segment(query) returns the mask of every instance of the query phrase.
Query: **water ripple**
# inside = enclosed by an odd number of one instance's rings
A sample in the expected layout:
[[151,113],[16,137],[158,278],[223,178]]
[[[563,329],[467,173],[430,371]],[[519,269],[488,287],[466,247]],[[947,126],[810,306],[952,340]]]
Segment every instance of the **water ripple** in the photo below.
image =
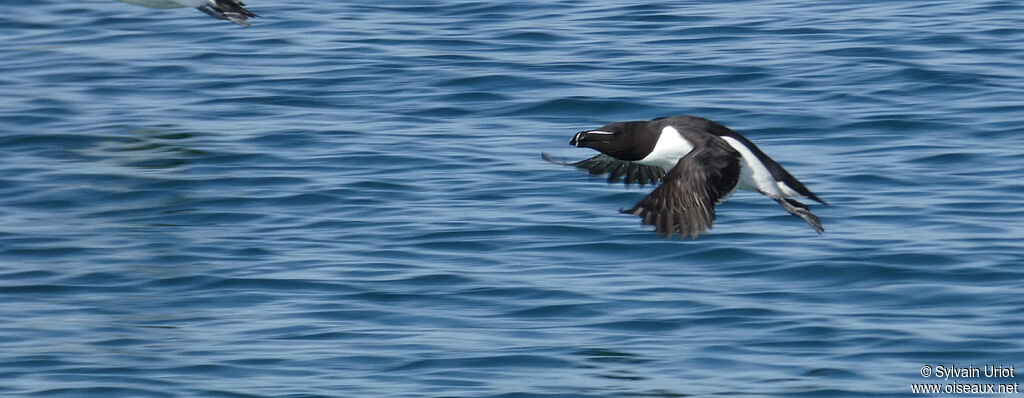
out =
[[[152,10],[118,2],[18,1],[1,17],[0,124],[0,216],[5,221],[0,236],[0,339],[2,396],[472,396],[476,397],[891,396],[905,393],[923,364],[1012,364],[1020,350],[1022,253],[1020,94],[1019,7],[1010,1],[850,4],[806,4],[786,1],[652,4],[592,3],[393,2],[307,6],[249,2],[262,17],[246,30],[189,9]],[[637,202],[651,187],[624,187],[540,160],[540,151],[575,160],[593,153],[566,145],[573,132],[616,122],[682,113],[710,117],[745,134],[831,204],[813,207],[829,231],[821,237],[759,194],[739,193],[720,206],[712,233],[696,241],[661,240],[633,217],[616,212]]]

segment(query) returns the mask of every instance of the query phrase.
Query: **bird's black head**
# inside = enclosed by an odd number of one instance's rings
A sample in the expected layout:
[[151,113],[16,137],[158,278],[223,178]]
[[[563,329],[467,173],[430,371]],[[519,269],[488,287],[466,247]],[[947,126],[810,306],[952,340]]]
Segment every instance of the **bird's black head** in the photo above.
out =
[[578,132],[570,141],[570,145],[578,147],[586,147],[594,149],[620,160],[634,161],[642,159],[652,151],[662,131],[652,127],[649,122],[636,121],[634,122],[618,122],[609,124],[597,129]]

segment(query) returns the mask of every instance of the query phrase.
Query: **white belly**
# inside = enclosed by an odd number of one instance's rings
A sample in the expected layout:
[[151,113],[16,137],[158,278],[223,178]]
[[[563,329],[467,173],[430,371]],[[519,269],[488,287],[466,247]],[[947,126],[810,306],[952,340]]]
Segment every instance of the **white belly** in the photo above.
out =
[[672,169],[682,157],[689,153],[693,149],[693,145],[689,142],[672,126],[666,126],[663,130],[652,152],[638,162],[642,164],[661,167],[667,171]]
[[[730,137],[721,137],[741,155],[741,176],[736,188],[746,190],[759,192],[774,198],[801,196],[783,182],[776,181],[765,165],[745,146],[739,141]],[[680,159],[692,151],[693,145],[688,141],[672,126],[665,126],[653,151],[638,162],[642,164],[661,167],[667,171],[673,169]]]
[[779,198],[786,196],[780,188],[778,183],[765,166],[749,149],[736,139],[729,137],[722,137],[726,142],[741,154],[741,173],[738,188],[741,189],[760,192],[770,197]]

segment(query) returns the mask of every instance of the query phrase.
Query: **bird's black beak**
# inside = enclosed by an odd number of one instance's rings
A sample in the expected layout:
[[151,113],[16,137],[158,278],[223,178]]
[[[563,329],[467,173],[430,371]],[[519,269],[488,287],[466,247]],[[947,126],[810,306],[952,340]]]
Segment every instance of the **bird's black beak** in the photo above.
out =
[[570,141],[570,145],[573,146],[580,147],[582,142],[584,139],[587,133],[587,131],[581,131],[577,133],[576,133],[572,139]]

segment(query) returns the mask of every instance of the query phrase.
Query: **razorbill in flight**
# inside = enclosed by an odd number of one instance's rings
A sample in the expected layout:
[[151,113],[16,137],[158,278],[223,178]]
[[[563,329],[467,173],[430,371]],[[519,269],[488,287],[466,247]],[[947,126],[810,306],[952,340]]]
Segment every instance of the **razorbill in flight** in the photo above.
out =
[[546,154],[541,154],[545,159],[554,163],[587,169],[592,175],[609,174],[608,182],[612,183],[624,178],[625,183],[653,184],[661,180],[660,185],[633,207],[619,211],[642,217],[644,224],[651,225],[667,239],[678,233],[681,239],[698,237],[708,231],[716,217],[715,206],[733,193],[737,188],[759,192],[773,199],[791,214],[801,218],[820,234],[824,232],[819,218],[810,212],[809,207],[789,197],[802,197],[826,204],[799,181],[747,139],[729,128],[710,120],[692,116],[672,116],[643,121],[615,122],[597,129],[578,132],[570,141],[570,146],[594,148],[602,153],[588,159],[572,163],[556,161]]
[[176,8],[193,7],[215,18],[225,20],[229,20],[244,27],[249,26],[249,17],[258,17],[260,16],[243,7],[245,5],[242,1],[232,0],[118,0],[126,3],[159,9]]

